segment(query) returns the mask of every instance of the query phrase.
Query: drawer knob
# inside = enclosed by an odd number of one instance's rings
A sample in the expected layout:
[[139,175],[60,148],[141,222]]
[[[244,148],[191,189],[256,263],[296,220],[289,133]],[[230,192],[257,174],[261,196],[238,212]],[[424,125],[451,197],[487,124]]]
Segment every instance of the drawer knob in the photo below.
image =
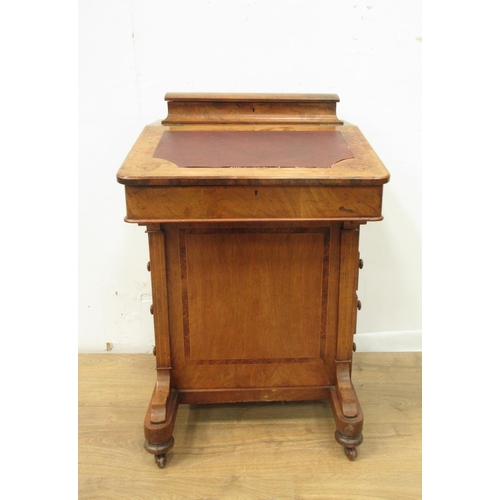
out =
[[153,304],[151,304],[150,309],[150,313],[153,314]]
[[150,272],[150,261],[148,261],[147,264],[147,271]]
[[154,346],[153,349],[153,355],[156,356],[156,346]]
[[353,344],[352,348],[353,352],[356,352],[356,347],[357,349],[356,344],[354,341]]
[[364,263],[362,259],[359,259],[359,269],[363,269],[364,265]]
[[362,306],[362,304],[360,300],[358,300],[357,303],[357,309],[360,310],[361,310]]

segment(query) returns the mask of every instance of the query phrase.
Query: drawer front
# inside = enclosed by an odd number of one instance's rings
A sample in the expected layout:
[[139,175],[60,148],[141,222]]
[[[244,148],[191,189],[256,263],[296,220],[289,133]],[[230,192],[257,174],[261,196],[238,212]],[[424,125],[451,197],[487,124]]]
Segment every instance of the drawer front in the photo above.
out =
[[381,219],[382,186],[363,186],[355,187],[333,186],[165,186],[126,186],[127,220],[131,222],[182,220],[212,220],[293,219]]

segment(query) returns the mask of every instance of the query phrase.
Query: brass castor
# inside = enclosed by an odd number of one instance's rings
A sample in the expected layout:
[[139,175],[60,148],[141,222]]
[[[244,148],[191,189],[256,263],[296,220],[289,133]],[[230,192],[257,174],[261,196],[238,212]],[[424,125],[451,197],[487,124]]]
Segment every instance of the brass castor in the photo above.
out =
[[352,448],[344,447],[344,450],[345,454],[350,461],[352,461],[356,460],[357,456],[357,450],[356,448]]
[[166,454],[158,454],[160,455],[155,455],[155,461],[158,467],[160,468],[164,468],[166,464]]
[[166,453],[172,448],[174,444],[174,439],[172,435],[165,443],[159,444],[154,444],[150,443],[146,440],[144,443],[144,447],[146,451],[147,451],[155,456],[155,461],[159,468],[164,468],[166,464]]
[[357,448],[363,441],[363,436],[361,433],[354,437],[346,436],[336,431],[335,436],[336,441],[343,447],[345,454],[350,461],[356,460],[357,456]]

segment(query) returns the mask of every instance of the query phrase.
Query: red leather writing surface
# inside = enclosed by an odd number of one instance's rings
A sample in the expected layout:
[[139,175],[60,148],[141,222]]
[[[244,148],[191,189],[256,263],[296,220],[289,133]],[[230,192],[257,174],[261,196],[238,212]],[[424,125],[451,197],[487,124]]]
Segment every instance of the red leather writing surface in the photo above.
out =
[[328,168],[338,161],[354,157],[350,149],[339,131],[175,131],[166,131],[161,138],[153,157],[170,161],[180,167],[285,167]]

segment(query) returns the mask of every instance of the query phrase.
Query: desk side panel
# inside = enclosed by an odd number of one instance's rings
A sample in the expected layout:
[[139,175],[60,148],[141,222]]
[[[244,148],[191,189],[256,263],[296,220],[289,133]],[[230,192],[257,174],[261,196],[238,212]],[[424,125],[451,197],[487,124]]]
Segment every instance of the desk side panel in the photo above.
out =
[[339,224],[330,224],[321,226],[274,226],[269,224],[257,227],[199,225],[195,228],[166,225],[167,260],[173,371],[172,386],[179,390],[287,387],[321,387],[333,384],[337,318],[338,288]]

